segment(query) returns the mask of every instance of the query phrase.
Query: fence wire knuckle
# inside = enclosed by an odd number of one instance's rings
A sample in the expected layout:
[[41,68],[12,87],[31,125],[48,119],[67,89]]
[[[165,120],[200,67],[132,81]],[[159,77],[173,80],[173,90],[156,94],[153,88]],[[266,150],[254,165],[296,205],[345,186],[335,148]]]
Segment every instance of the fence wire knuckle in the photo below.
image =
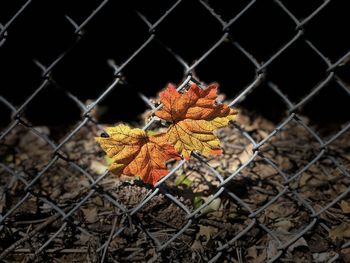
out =
[[[106,62],[114,70],[109,83],[88,105],[83,98],[61,88],[53,73],[58,66],[66,63],[66,57],[80,49],[78,42],[82,42],[87,36],[90,28],[112,1],[104,0],[91,10],[85,18],[76,18],[70,14],[65,14],[66,22],[71,25],[72,40],[70,45],[64,49],[49,64],[41,63],[39,58],[33,58],[33,62],[41,71],[41,82],[31,94],[20,104],[13,103],[0,93],[0,104],[10,112],[11,122],[0,131],[0,145],[5,145],[6,138],[20,129],[28,131],[38,140],[50,148],[50,160],[38,170],[32,171],[30,176],[22,171],[21,167],[11,166],[4,160],[0,158],[0,171],[12,179],[0,188],[1,195],[15,183],[23,184],[23,192],[10,207],[0,213],[0,236],[16,211],[32,198],[36,198],[50,213],[50,225],[57,221],[59,225],[41,244],[29,249],[32,259],[43,253],[49,253],[51,243],[69,228],[79,233],[93,237],[92,231],[83,224],[76,215],[79,210],[97,196],[109,203],[114,216],[107,237],[94,250],[102,255],[99,262],[105,262],[113,241],[127,231],[134,231],[134,223],[154,245],[156,257],[161,258],[161,254],[185,233],[191,231],[215,200],[223,196],[246,212],[248,221],[241,229],[223,243],[222,239],[215,244],[216,251],[207,262],[218,262],[226,255],[232,253],[234,247],[245,237],[253,234],[256,227],[277,244],[277,252],[267,262],[277,262],[296,241],[303,237],[317,225],[321,215],[350,194],[350,185],[335,198],[316,210],[307,199],[303,198],[298,189],[301,176],[314,165],[323,160],[329,161],[342,176],[350,178],[349,172],[329,148],[339,138],[350,130],[350,123],[345,124],[329,137],[324,138],[301,116],[300,111],[322,92],[331,83],[337,85],[349,98],[350,89],[336,69],[349,60],[350,50],[334,61],[323,52],[316,41],[309,37],[309,31],[304,29],[329,6],[331,1],[324,1],[307,16],[302,19],[298,18],[283,0],[270,1],[295,25],[294,33],[267,58],[263,61],[254,56],[254,51],[247,47],[237,39],[232,31],[247,14],[258,5],[259,1],[252,0],[234,16],[229,18],[221,16],[211,4],[212,1],[198,0],[198,4],[221,28],[220,36],[199,56],[191,63],[174,48],[169,46],[161,38],[159,33],[173,14],[184,4],[184,0],[174,1],[157,20],[151,20],[139,10],[135,10],[135,16],[147,27],[147,34],[143,41],[122,63]],[[196,153],[191,156],[216,181],[212,195],[195,208],[190,208],[175,194],[167,189],[166,182],[173,180],[177,173],[191,168],[191,163],[185,160],[177,162],[166,176],[162,178],[132,207],[125,205],[118,195],[106,187],[103,182],[109,175],[108,169],[96,177],[83,165],[72,159],[66,148],[83,129],[93,129],[100,132],[104,127],[99,124],[93,113],[112,92],[118,92],[128,80],[123,73],[154,43],[166,51],[183,70],[183,80],[178,85],[178,90],[185,92],[190,83],[198,83],[201,87],[203,82],[196,77],[195,71],[224,44],[229,43],[231,48],[243,56],[254,69],[255,74],[238,94],[225,94],[232,99],[227,103],[231,107],[235,107],[262,88],[263,83],[285,106],[289,115],[284,118],[262,139],[257,138],[238,123],[233,123],[229,129],[235,129],[248,144],[243,146],[246,151],[250,147],[248,156],[231,174],[224,174],[207,159]],[[297,101],[289,97],[273,79],[267,79],[270,67],[299,42],[306,44],[309,52],[318,57],[325,68],[323,77]],[[80,120],[57,141],[47,134],[27,121],[24,113],[50,85],[62,91],[68,100],[75,104],[80,111]],[[303,130],[317,145],[308,160],[290,174],[282,169],[265,150],[272,139],[277,138],[289,125],[294,125]],[[249,167],[253,167],[258,161],[274,170],[281,181],[275,182],[277,190],[271,194],[270,199],[257,207],[253,207],[249,201],[235,192],[231,186]],[[302,226],[287,240],[282,240],[275,231],[259,220],[259,215],[278,202],[282,197],[295,202],[309,217],[307,223]],[[64,207],[45,193],[37,190],[40,181],[44,180],[49,170],[66,165],[71,172],[87,180],[84,190],[73,202]],[[167,202],[179,208],[184,214],[184,222],[164,239],[153,233],[142,224],[138,215],[142,210],[147,208],[158,195],[163,195]],[[36,1],[28,0],[23,3],[8,21],[0,20],[0,50],[6,46],[15,30],[15,25]],[[139,95],[153,116],[143,127],[144,131],[150,129],[162,121],[153,114],[162,107],[140,91]],[[23,243],[14,243],[0,253],[0,261],[4,260]],[[335,262],[339,257],[338,253],[327,262]],[[28,240],[39,233],[30,232]],[[348,242],[343,245],[343,249],[350,246]],[[134,253],[127,259],[132,260]]]

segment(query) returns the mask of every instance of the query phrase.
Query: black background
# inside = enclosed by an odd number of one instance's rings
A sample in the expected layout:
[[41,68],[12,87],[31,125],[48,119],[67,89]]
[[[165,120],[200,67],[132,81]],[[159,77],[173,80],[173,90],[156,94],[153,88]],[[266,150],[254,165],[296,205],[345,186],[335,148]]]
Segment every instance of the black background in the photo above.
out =
[[[33,125],[62,125],[73,124],[82,118],[79,108],[63,91],[68,91],[84,102],[89,99],[96,99],[114,79],[113,70],[106,62],[111,58],[119,66],[131,56],[149,37],[148,27],[135,12],[140,12],[153,24],[176,2],[162,0],[140,1],[111,1],[84,27],[82,39],[74,46],[77,37],[71,24],[65,18],[66,14],[80,24],[102,2],[95,0],[77,0],[73,1],[51,0],[35,0],[9,28],[5,44],[0,47],[0,94],[17,107],[39,87],[42,81],[41,71],[32,60],[36,59],[48,67],[63,51],[74,45],[67,55],[53,70],[51,76],[57,84],[46,87],[26,108],[24,115]],[[122,72],[125,83],[116,87],[100,104],[109,108],[101,118],[101,122],[135,121],[147,107],[138,95],[155,96],[168,82],[179,83],[184,79],[184,68],[163,46],[170,48],[190,65],[200,57],[222,37],[222,25],[197,1],[184,1],[155,29],[156,39],[131,61]],[[278,122],[286,115],[286,106],[266,83],[271,81],[279,86],[292,102],[297,103],[328,75],[326,64],[303,42],[306,37],[333,63],[343,56],[350,48],[348,32],[350,19],[345,1],[333,1],[304,27],[304,36],[289,48],[266,69],[266,78],[239,106]],[[295,24],[273,0],[257,1],[230,29],[231,36],[260,62],[266,61],[296,35]],[[228,41],[222,44],[195,69],[195,77],[206,83],[219,82],[221,90],[228,98],[233,98],[254,80],[257,73],[253,64]],[[348,120],[349,110],[349,95],[332,80],[323,90],[301,109],[301,114],[309,116],[314,123],[342,123]],[[208,2],[224,20],[228,21],[243,9],[250,1],[213,1]],[[298,19],[305,18],[324,2],[315,0],[303,1],[284,0],[283,2]],[[5,24],[26,1],[2,0],[0,4],[0,23]],[[0,124],[4,127],[10,123],[11,111],[0,103]],[[335,68],[336,74],[346,83],[350,83],[349,64]]]

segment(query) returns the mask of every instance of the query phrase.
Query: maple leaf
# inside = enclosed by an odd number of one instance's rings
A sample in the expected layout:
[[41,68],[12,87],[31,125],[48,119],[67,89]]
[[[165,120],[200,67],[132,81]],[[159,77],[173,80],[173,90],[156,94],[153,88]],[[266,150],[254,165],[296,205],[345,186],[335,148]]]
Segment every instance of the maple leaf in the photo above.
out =
[[193,83],[188,91],[182,94],[177,91],[174,85],[170,84],[164,91],[160,93],[160,97],[163,107],[154,114],[158,117],[171,123],[167,131],[163,136],[163,140],[171,144],[188,160],[192,151],[195,150],[205,156],[214,155],[220,155],[222,152],[219,139],[213,133],[214,130],[228,125],[229,121],[234,120],[237,111],[224,104],[218,104],[216,101],[218,84],[209,85],[206,89],[202,89]]
[[114,127],[107,128],[106,131],[109,137],[97,137],[96,139],[100,144],[102,148],[112,160],[109,170],[118,175],[122,173],[126,175],[139,176],[144,182],[154,184],[162,177],[165,176],[168,172],[166,165],[167,161],[176,159],[177,160],[181,158],[173,146],[161,139],[162,134],[150,135],[144,130],[136,128],[133,129],[126,125],[121,124]]

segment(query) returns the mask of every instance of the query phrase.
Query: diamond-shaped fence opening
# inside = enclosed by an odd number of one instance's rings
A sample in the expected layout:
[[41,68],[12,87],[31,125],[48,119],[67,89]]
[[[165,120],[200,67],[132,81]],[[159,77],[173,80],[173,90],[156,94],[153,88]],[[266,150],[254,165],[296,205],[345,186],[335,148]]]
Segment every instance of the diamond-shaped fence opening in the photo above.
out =
[[[207,56],[205,60],[196,67],[196,76],[207,83],[216,82],[220,83],[220,91],[229,96],[229,98],[233,96],[228,94],[237,94],[254,79],[255,73],[255,68],[253,63],[235,46],[236,42],[224,41],[213,52]],[[214,75],[210,74],[214,68],[218,70],[218,74]],[[235,77],[236,74],[231,72],[236,72],[241,71],[239,78]],[[227,77],[231,75],[231,78]]]
[[[346,196],[349,190],[349,179],[348,174],[345,169],[336,159],[332,158],[324,158],[323,160],[310,167],[300,178],[296,183],[292,183],[291,187],[295,187],[298,185],[298,191],[301,197],[308,200],[309,204],[313,207],[316,213],[321,213],[325,208],[323,207],[328,207],[336,203],[336,201],[340,199],[341,196]],[[316,190],[309,192],[304,191],[306,182]],[[319,188],[325,188],[325,194],[320,196],[317,190]],[[328,197],[332,195],[336,196],[335,200]],[[325,176],[328,178],[326,182],[322,180]],[[315,177],[315,172],[319,176]],[[337,194],[333,194],[334,191]]]
[[[350,91],[349,42],[346,36],[347,12],[344,1],[309,1],[304,3],[284,0],[219,2],[208,0],[186,1],[159,1],[122,3],[108,0],[92,1],[7,1],[0,4],[0,261],[9,262],[311,262],[349,262],[350,164],[349,152],[350,132],[349,113]],[[234,122],[215,132],[221,143],[222,155],[206,157],[195,151],[190,158],[167,163],[169,173],[152,186],[127,175],[116,176],[108,171],[110,161],[98,145],[94,137],[105,136],[105,127],[121,122],[153,132],[166,124],[153,116],[161,106],[158,94],[170,81],[184,94],[192,82],[204,87],[213,82],[219,82],[221,94],[217,100],[238,109],[239,113]]]

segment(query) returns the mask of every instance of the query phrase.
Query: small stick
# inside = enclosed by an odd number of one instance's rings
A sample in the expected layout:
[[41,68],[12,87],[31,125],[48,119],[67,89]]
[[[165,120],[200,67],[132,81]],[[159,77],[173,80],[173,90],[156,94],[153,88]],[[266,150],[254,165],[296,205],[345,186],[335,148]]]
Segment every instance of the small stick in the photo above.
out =
[[46,220],[48,221],[46,221],[41,224],[36,228],[32,231],[27,234],[22,238],[18,240],[9,247],[3,251],[0,255],[0,260],[1,260],[7,256],[8,254],[14,250],[20,245],[28,240],[43,229],[58,219],[61,215],[60,213],[55,213],[57,214],[53,215]]
[[[44,251],[47,253],[63,253],[61,254],[68,253],[87,253],[87,248],[71,249],[54,248],[52,249],[48,249]],[[14,253],[18,253],[20,254],[24,253],[29,254],[35,254],[35,252],[31,252],[33,251],[31,249],[23,248],[21,249],[16,249],[15,248]]]

